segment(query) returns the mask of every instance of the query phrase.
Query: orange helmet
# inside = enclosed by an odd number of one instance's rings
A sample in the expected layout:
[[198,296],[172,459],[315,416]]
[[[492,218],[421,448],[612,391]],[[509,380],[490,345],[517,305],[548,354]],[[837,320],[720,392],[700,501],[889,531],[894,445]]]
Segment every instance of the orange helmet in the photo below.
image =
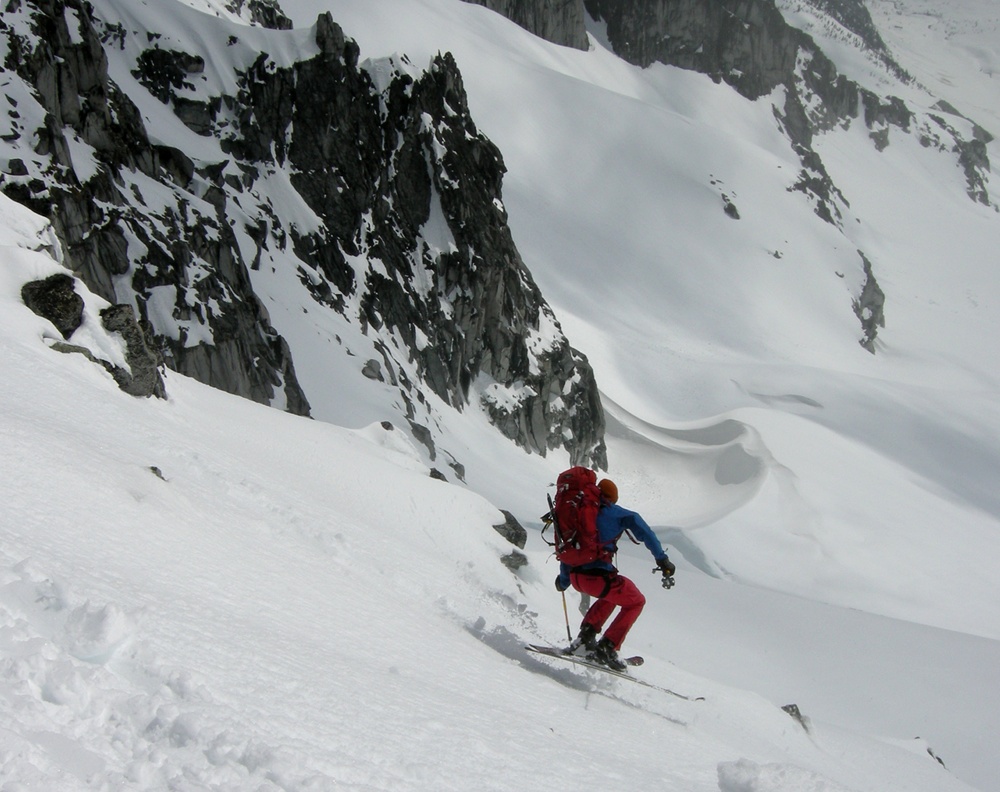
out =
[[605,499],[612,503],[616,503],[618,499],[618,489],[616,485],[612,480],[605,478],[598,482],[598,486]]

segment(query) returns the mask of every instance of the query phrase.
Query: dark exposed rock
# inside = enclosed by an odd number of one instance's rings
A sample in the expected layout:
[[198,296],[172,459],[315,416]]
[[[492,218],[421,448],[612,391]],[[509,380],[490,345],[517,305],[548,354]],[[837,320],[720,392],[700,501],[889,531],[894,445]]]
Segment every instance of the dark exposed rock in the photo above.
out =
[[[346,40],[342,28],[333,21],[330,13],[324,13],[317,17],[315,39],[322,55],[335,57],[339,59],[345,52]],[[347,63],[352,66],[357,64]]]
[[985,142],[979,138],[967,141],[956,140],[955,150],[958,155],[960,164],[966,176],[967,182],[967,192],[975,201],[987,206],[991,205],[986,174],[990,172],[990,162]]
[[115,377],[121,389],[130,394],[136,396],[165,398],[165,388],[159,369],[161,361],[155,351],[150,347],[130,305],[118,304],[101,311],[101,323],[108,331],[118,333],[123,339],[126,350],[126,361],[130,371],[124,372],[119,369]]
[[40,281],[32,281],[22,286],[21,297],[25,305],[38,315],[52,322],[65,340],[69,339],[83,322],[84,301],[75,291],[73,278],[64,274],[57,274]]
[[884,308],[885,296],[874,276],[871,263],[863,252],[859,250],[866,278],[861,294],[854,302],[854,310],[861,322],[864,335],[860,341],[861,345],[869,351],[874,353],[875,348],[874,344],[878,328],[885,326]]
[[[404,59],[394,64],[394,76],[379,92],[366,72],[356,67],[357,48],[325,14],[315,26],[321,55],[283,70],[262,56],[242,78],[237,134],[224,140],[227,150],[240,158],[257,159],[269,152],[293,167],[292,185],[324,223],[322,231],[292,236],[295,253],[305,264],[301,281],[319,303],[343,312],[345,296],[359,297],[364,331],[399,343],[381,346],[382,365],[365,365],[366,377],[387,376],[414,401],[401,372],[414,365],[421,380],[445,402],[461,410],[473,396],[474,384],[484,375],[496,390],[519,384],[518,399],[485,399],[492,420],[506,435],[534,452],[565,446],[577,460],[603,462],[603,415],[590,367],[556,330],[549,349],[528,349],[532,335],[558,327],[513,243],[500,197],[504,165],[498,149],[478,131],[470,117],[461,75],[451,54],[437,55],[427,72],[417,73]],[[435,202],[444,215],[453,250],[434,252],[422,236]],[[363,254],[382,265],[368,270],[362,283],[345,257]],[[432,436],[424,423],[411,420],[417,439],[436,454]],[[392,361],[399,347],[406,351],[406,360]]]
[[807,733],[811,732],[808,718],[803,715],[798,705],[793,703],[781,707],[782,710],[791,716],[794,720],[798,722]]
[[[111,375],[122,390],[133,396],[166,398],[165,388],[159,369],[160,362],[155,352],[151,350],[130,305],[113,305],[101,311],[101,323],[107,330],[120,336],[124,346],[127,369],[93,355],[92,351],[81,345],[57,342],[51,346],[55,351],[82,354],[90,361],[102,367]],[[25,301],[35,312],[53,321],[67,340],[83,320],[84,301],[75,292],[73,278],[60,274],[47,279],[26,284],[21,291]]]
[[500,510],[505,519],[504,523],[498,524],[493,526],[506,540],[517,547],[522,549],[525,547],[527,539],[527,532],[512,513],[505,510]]
[[187,77],[204,71],[204,60],[200,57],[177,51],[155,48],[144,51],[138,58],[137,69],[133,71],[133,75],[149,92],[163,103],[167,103],[176,89],[193,88]]
[[509,553],[501,557],[501,562],[509,569],[514,572],[528,564],[528,559],[524,554],[517,550],[514,550]]
[[210,135],[213,130],[215,121],[219,108],[218,103],[200,101],[188,99],[184,97],[173,97],[173,103],[174,111],[178,118],[188,127],[197,134],[204,136]]
[[291,20],[283,13],[277,0],[230,0],[226,7],[230,11],[237,14],[241,14],[245,5],[249,13],[251,22],[269,29],[286,30],[293,28]]
[[[308,403],[297,383],[286,343],[275,333],[254,293],[232,230],[225,218],[223,193],[213,192],[215,215],[204,215],[190,190],[196,178],[195,164],[178,149],[151,144],[136,105],[109,79],[107,59],[88,4],[80,0],[42,0],[16,10],[29,22],[35,40],[6,29],[11,64],[33,89],[47,116],[34,153],[51,159],[51,167],[29,182],[3,186],[8,195],[51,219],[64,250],[67,265],[97,294],[116,304],[119,289],[132,288],[141,321],[149,324],[169,366],[219,388],[266,403],[279,403],[291,412],[308,415]],[[186,85],[186,77],[205,68],[201,56],[162,50],[147,50],[141,58],[140,80],[163,102],[172,101],[174,89]],[[138,187],[125,188],[130,172],[173,186],[176,202],[161,214],[147,208]],[[98,166],[84,185],[79,182],[65,135],[72,132],[97,151]],[[154,289],[173,289],[174,305],[154,318],[147,311]],[[122,28],[110,28],[107,35],[116,42],[126,35]],[[185,342],[194,326],[203,341],[189,345]],[[76,29],[69,31],[66,21],[75,19]],[[207,194],[214,184],[196,186]]]
[[468,2],[484,6],[504,16],[534,34],[555,43],[584,50],[588,49],[589,43],[586,32],[583,0],[465,0]]
[[450,460],[449,465],[455,473],[459,480],[463,482],[465,481],[465,467],[461,463],[454,460]]
[[428,428],[411,420],[409,422],[411,433],[415,439],[426,447],[428,451],[429,457],[432,461],[436,459],[437,455],[437,451],[434,443],[433,436]]
[[376,359],[371,359],[367,361],[362,369],[362,374],[367,378],[384,382],[384,378],[381,369],[381,364]]
[[767,94],[793,72],[802,35],[788,27],[772,0],[585,0],[586,10],[595,18],[606,22],[608,36],[617,53],[629,61],[644,67],[660,62],[709,74],[714,80],[727,82],[749,98],[754,99]]
[[864,0],[810,0],[813,6],[841,24],[845,29],[858,36],[864,48],[885,65],[888,70],[897,76],[901,81],[908,82],[912,81],[912,77],[896,63],[875,24]]
[[[659,62],[705,73],[715,80],[731,85],[742,95],[754,101],[782,85],[786,91],[785,102],[774,112],[799,154],[812,160],[805,164],[810,175],[795,187],[815,197],[817,214],[830,222],[839,223],[841,195],[834,189],[823,164],[812,148],[812,136],[862,115],[879,150],[889,144],[889,127],[909,130],[912,113],[898,97],[881,98],[838,73],[836,67],[807,34],[787,24],[773,0],[584,0],[588,13],[607,23],[608,36],[618,55],[643,67]],[[812,4],[855,33],[889,70],[904,82],[912,80],[892,59],[862,0],[812,0]],[[955,130],[950,130],[967,176],[969,197],[989,204],[986,186],[989,169],[985,147],[975,147],[976,139],[965,144]]]
[[[584,0],[589,14],[607,23],[608,36],[618,55],[645,68],[656,61],[704,73],[717,82],[726,82],[748,99],[757,100],[783,85],[786,90],[785,101],[774,109],[776,117],[800,155],[811,155],[812,138],[817,130],[831,128],[844,113],[856,113],[859,101],[858,87],[838,74],[832,62],[817,49],[808,35],[788,25],[772,0]],[[795,188],[812,195],[818,215],[831,222],[840,220],[839,193],[830,190],[830,180],[819,157],[812,156]],[[815,95],[823,101],[811,101]]]
[[942,758],[935,753],[933,749],[928,745],[926,749],[928,755],[930,756],[942,766],[940,767],[947,769],[946,765]]
[[981,142],[985,144],[989,144],[995,139],[993,134],[959,112],[955,107],[945,100],[938,100],[933,108],[949,115],[964,119],[973,125],[973,139]]
[[[846,126],[858,118],[865,123],[874,146],[880,151],[889,145],[892,131],[913,132],[914,114],[899,97],[880,97],[843,76],[807,33],[787,25],[774,0],[584,0],[588,14],[606,23],[608,37],[617,54],[642,67],[659,62],[701,72],[730,85],[747,99],[755,100],[783,87],[782,102],[775,102],[774,115],[803,164],[791,189],[804,193],[812,202],[817,215],[840,228],[849,202],[834,183],[813,146],[813,137],[837,126]],[[973,200],[989,205],[987,133],[975,126],[972,140],[966,140],[953,128],[941,120],[940,131],[918,131],[921,141],[955,153],[966,178],[968,193]],[[812,6],[858,36],[869,53],[899,79],[907,83],[912,79],[894,62],[862,0],[811,0]],[[871,263],[865,258],[866,281],[862,295],[855,300],[855,309],[864,326],[862,344],[873,352],[877,328],[884,326],[884,295],[876,283]]]

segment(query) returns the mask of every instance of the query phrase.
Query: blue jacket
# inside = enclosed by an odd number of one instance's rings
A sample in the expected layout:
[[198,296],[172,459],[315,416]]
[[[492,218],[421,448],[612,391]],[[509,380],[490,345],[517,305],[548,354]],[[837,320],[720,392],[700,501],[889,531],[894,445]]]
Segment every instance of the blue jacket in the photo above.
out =
[[[622,534],[627,530],[637,539],[643,542],[657,562],[668,557],[658,538],[642,517],[637,513],[603,500],[596,520],[599,546],[608,550],[612,556],[617,550],[617,543]],[[599,570],[614,571],[615,567],[610,562],[596,561],[574,568],[580,570]],[[570,567],[563,563],[560,567],[560,582],[565,588],[569,586]]]

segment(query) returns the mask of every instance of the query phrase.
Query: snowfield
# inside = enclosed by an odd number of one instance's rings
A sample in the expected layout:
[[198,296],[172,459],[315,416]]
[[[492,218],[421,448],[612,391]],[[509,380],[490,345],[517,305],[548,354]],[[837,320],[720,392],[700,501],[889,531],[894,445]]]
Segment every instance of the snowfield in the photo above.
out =
[[[169,402],[132,400],[81,356],[61,356],[45,347],[52,330],[16,301],[17,281],[55,269],[35,254],[5,250],[3,359],[11,374],[2,395],[4,540],[0,554],[2,753],[6,789],[575,789],[595,781],[638,789],[968,790],[926,752],[943,749],[960,709],[966,738],[995,727],[995,708],[978,708],[972,685],[995,686],[998,644],[722,582],[682,560],[675,590],[658,590],[649,559],[630,552],[621,565],[643,583],[651,602],[628,646],[650,658],[637,676],[706,701],[690,701],[526,655],[524,641],[556,641],[565,629],[558,596],[550,586],[556,567],[535,535],[528,544],[529,565],[516,577],[499,562],[511,548],[490,526],[503,520],[496,508],[460,486],[434,481],[400,430],[348,430],[279,413],[171,375]],[[881,740],[811,716],[811,702],[876,729]],[[938,737],[933,744],[892,728],[922,720]],[[776,704],[799,703],[809,730]],[[884,698],[858,711],[843,707],[847,699]],[[906,670],[911,650],[936,666]],[[751,673],[773,700],[741,686]],[[902,665],[892,685],[875,670]],[[947,744],[952,757],[974,746]],[[867,662],[858,669],[857,648],[866,647]],[[906,705],[920,689],[923,706]]]
[[[644,514],[678,565],[676,588],[662,591],[645,550],[623,545],[619,564],[649,599],[625,649],[647,657],[635,676],[704,701],[692,701],[523,652],[525,642],[558,643],[567,634],[554,561],[538,534],[547,491],[567,458],[528,456],[501,438],[476,409],[442,415],[450,450],[466,468],[466,484],[431,479],[426,449],[383,421],[392,395],[360,377],[331,339],[358,350],[369,342],[316,310],[305,320],[289,275],[253,273],[279,331],[287,338],[317,421],[293,417],[168,374],[166,401],[132,399],[86,358],[50,349],[59,333],[20,302],[22,284],[63,270],[46,221],[0,195],[0,525],[0,790],[572,790],[587,788],[697,792],[939,792],[995,789],[1000,773],[1000,496],[998,250],[1000,212],[969,200],[955,159],[897,131],[880,154],[858,124],[826,134],[816,146],[851,207],[841,229],[819,222],[802,194],[787,191],[800,165],[773,121],[772,97],[752,104],[701,76],[663,67],[635,70],[603,48],[597,25],[589,53],[548,45],[484,9],[452,0],[284,0],[295,32],[247,32],[240,42],[275,41],[275,57],[294,58],[319,10],[330,10],[375,72],[386,57],[404,53],[419,68],[438,50],[455,52],[477,125],[501,148],[508,168],[503,199],[519,249],[573,345],[588,355],[605,398],[610,466],[625,505]],[[995,63],[995,38],[953,17],[955,25],[922,26],[923,0],[871,4],[886,41],[925,86],[946,69],[950,101],[975,121],[977,107],[995,107],[980,76],[961,84],[963,53],[983,41],[977,64]],[[96,12],[194,41],[219,37],[241,21],[215,0],[135,6],[120,0],[94,0]],[[858,248],[868,252],[888,302],[875,356],[863,350],[851,302],[864,278]],[[70,341],[123,365],[122,345],[98,323],[102,302],[78,284],[88,318]],[[528,527],[527,565],[513,574],[499,560],[513,549],[491,526],[503,522],[504,508]],[[151,130],[179,124],[164,106],[135,97]],[[221,80],[241,49],[205,69]],[[934,97],[911,85],[907,100],[933,105]],[[739,222],[723,213],[724,196],[739,206]]]

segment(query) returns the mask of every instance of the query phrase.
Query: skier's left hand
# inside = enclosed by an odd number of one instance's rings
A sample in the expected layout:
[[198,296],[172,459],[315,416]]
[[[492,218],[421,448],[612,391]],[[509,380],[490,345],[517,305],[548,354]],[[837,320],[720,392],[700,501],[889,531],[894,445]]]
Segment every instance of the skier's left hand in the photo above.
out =
[[667,557],[657,560],[657,566],[664,576],[672,577],[676,571],[675,565]]

